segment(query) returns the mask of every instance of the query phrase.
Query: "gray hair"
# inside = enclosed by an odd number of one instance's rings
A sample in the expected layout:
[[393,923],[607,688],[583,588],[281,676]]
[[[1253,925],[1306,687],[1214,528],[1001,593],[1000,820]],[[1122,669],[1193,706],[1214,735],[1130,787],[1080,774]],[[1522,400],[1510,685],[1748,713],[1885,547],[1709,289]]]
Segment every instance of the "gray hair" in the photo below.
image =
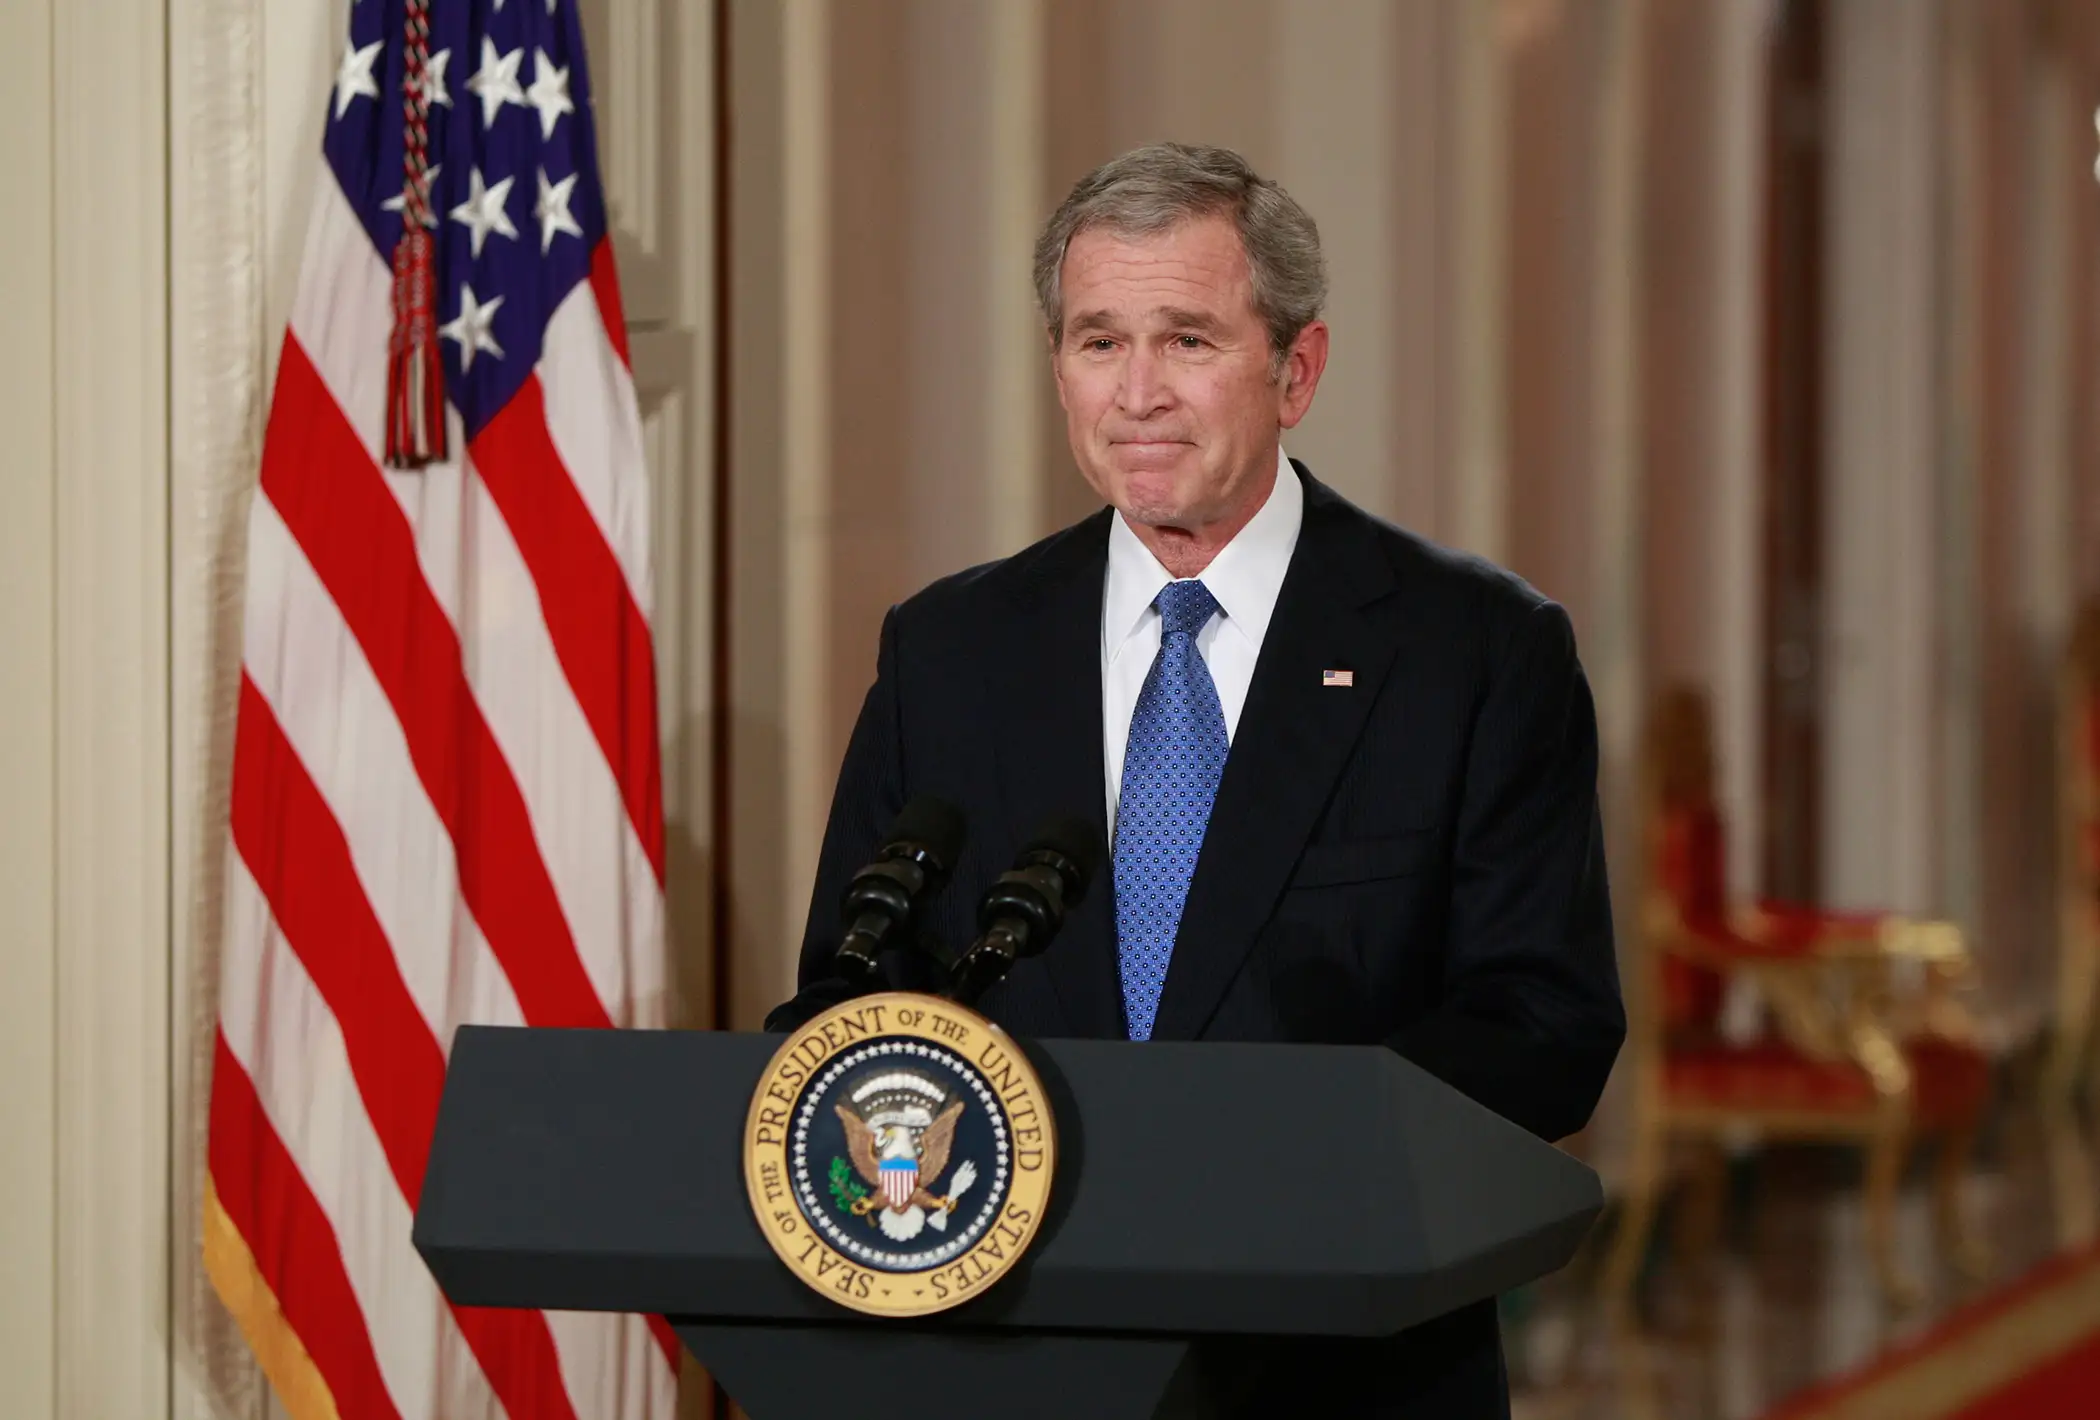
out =
[[1279,367],[1292,342],[1321,312],[1327,293],[1327,275],[1316,225],[1310,215],[1275,182],[1259,176],[1239,153],[1224,148],[1158,143],[1132,150],[1100,166],[1079,181],[1045,225],[1035,246],[1034,276],[1037,298],[1053,347],[1063,339],[1061,268],[1070,242],[1081,233],[1098,227],[1129,238],[1157,235],[1196,218],[1229,215],[1238,230],[1251,272],[1255,310],[1268,329],[1273,365]]

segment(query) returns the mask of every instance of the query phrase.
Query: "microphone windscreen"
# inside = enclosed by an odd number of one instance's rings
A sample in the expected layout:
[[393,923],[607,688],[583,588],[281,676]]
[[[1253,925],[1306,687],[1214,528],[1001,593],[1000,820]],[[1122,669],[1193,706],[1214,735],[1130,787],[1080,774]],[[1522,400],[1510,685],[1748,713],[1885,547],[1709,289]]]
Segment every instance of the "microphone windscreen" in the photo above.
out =
[[932,795],[921,795],[908,802],[895,820],[886,839],[887,844],[912,843],[924,848],[944,872],[953,869],[960,855],[966,835],[964,814],[951,803]]
[[1064,859],[1077,871],[1078,879],[1070,884],[1069,899],[1077,901],[1098,871],[1106,850],[1101,830],[1091,818],[1076,816],[1055,821],[1042,830],[1023,851],[1023,856],[1038,851],[1052,852]]

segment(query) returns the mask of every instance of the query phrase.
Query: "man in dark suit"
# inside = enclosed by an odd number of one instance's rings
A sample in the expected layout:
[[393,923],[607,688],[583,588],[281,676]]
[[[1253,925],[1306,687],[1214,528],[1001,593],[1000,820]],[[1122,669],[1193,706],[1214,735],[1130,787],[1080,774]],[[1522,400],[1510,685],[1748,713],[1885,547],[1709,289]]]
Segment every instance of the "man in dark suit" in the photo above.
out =
[[[1009,558],[939,581],[888,613],[876,673],[846,754],[821,855],[800,971],[806,990],[830,976],[842,888],[910,797],[937,794],[966,811],[970,846],[928,925],[943,942],[967,943],[974,895],[1049,820],[1079,812],[1107,825],[1112,862],[1046,955],[1022,962],[978,1004],[1016,1034],[1172,1040],[1382,1042],[1501,1115],[1551,1140],[1587,1122],[1624,1035],[1597,806],[1595,718],[1566,614],[1512,575],[1391,528],[1352,506],[1280,453],[1281,435],[1305,417],[1326,361],[1325,274],[1313,221],[1232,152],[1161,145],[1124,155],[1079,182],[1038,244],[1037,284],[1075,461],[1109,508]],[[1495,1312],[1483,1303],[1385,1341],[1295,1342],[1220,1350],[1248,1415],[1495,1417],[1509,1409]],[[926,963],[898,958],[895,984],[927,988]]]

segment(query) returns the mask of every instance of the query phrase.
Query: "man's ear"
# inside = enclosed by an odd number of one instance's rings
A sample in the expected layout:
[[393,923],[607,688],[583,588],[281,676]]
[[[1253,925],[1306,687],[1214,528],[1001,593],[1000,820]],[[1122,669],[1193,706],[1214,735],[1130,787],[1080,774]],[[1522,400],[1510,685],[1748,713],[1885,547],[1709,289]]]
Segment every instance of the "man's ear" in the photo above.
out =
[[1329,349],[1329,329],[1324,322],[1316,320],[1308,324],[1295,338],[1285,356],[1280,395],[1279,424],[1285,430],[1294,428],[1308,412],[1327,361]]

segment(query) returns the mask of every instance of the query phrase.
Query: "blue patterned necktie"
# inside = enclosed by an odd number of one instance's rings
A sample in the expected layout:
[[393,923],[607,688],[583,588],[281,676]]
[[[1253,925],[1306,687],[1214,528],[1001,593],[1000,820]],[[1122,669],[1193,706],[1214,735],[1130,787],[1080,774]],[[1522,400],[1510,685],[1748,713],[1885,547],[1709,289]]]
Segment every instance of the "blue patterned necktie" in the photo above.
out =
[[1140,692],[1130,725],[1114,828],[1113,867],[1121,985],[1130,1040],[1149,1040],[1187,894],[1229,747],[1224,718],[1215,684],[1196,644],[1196,636],[1220,608],[1200,579],[1166,584],[1154,602],[1162,617],[1160,649]]

